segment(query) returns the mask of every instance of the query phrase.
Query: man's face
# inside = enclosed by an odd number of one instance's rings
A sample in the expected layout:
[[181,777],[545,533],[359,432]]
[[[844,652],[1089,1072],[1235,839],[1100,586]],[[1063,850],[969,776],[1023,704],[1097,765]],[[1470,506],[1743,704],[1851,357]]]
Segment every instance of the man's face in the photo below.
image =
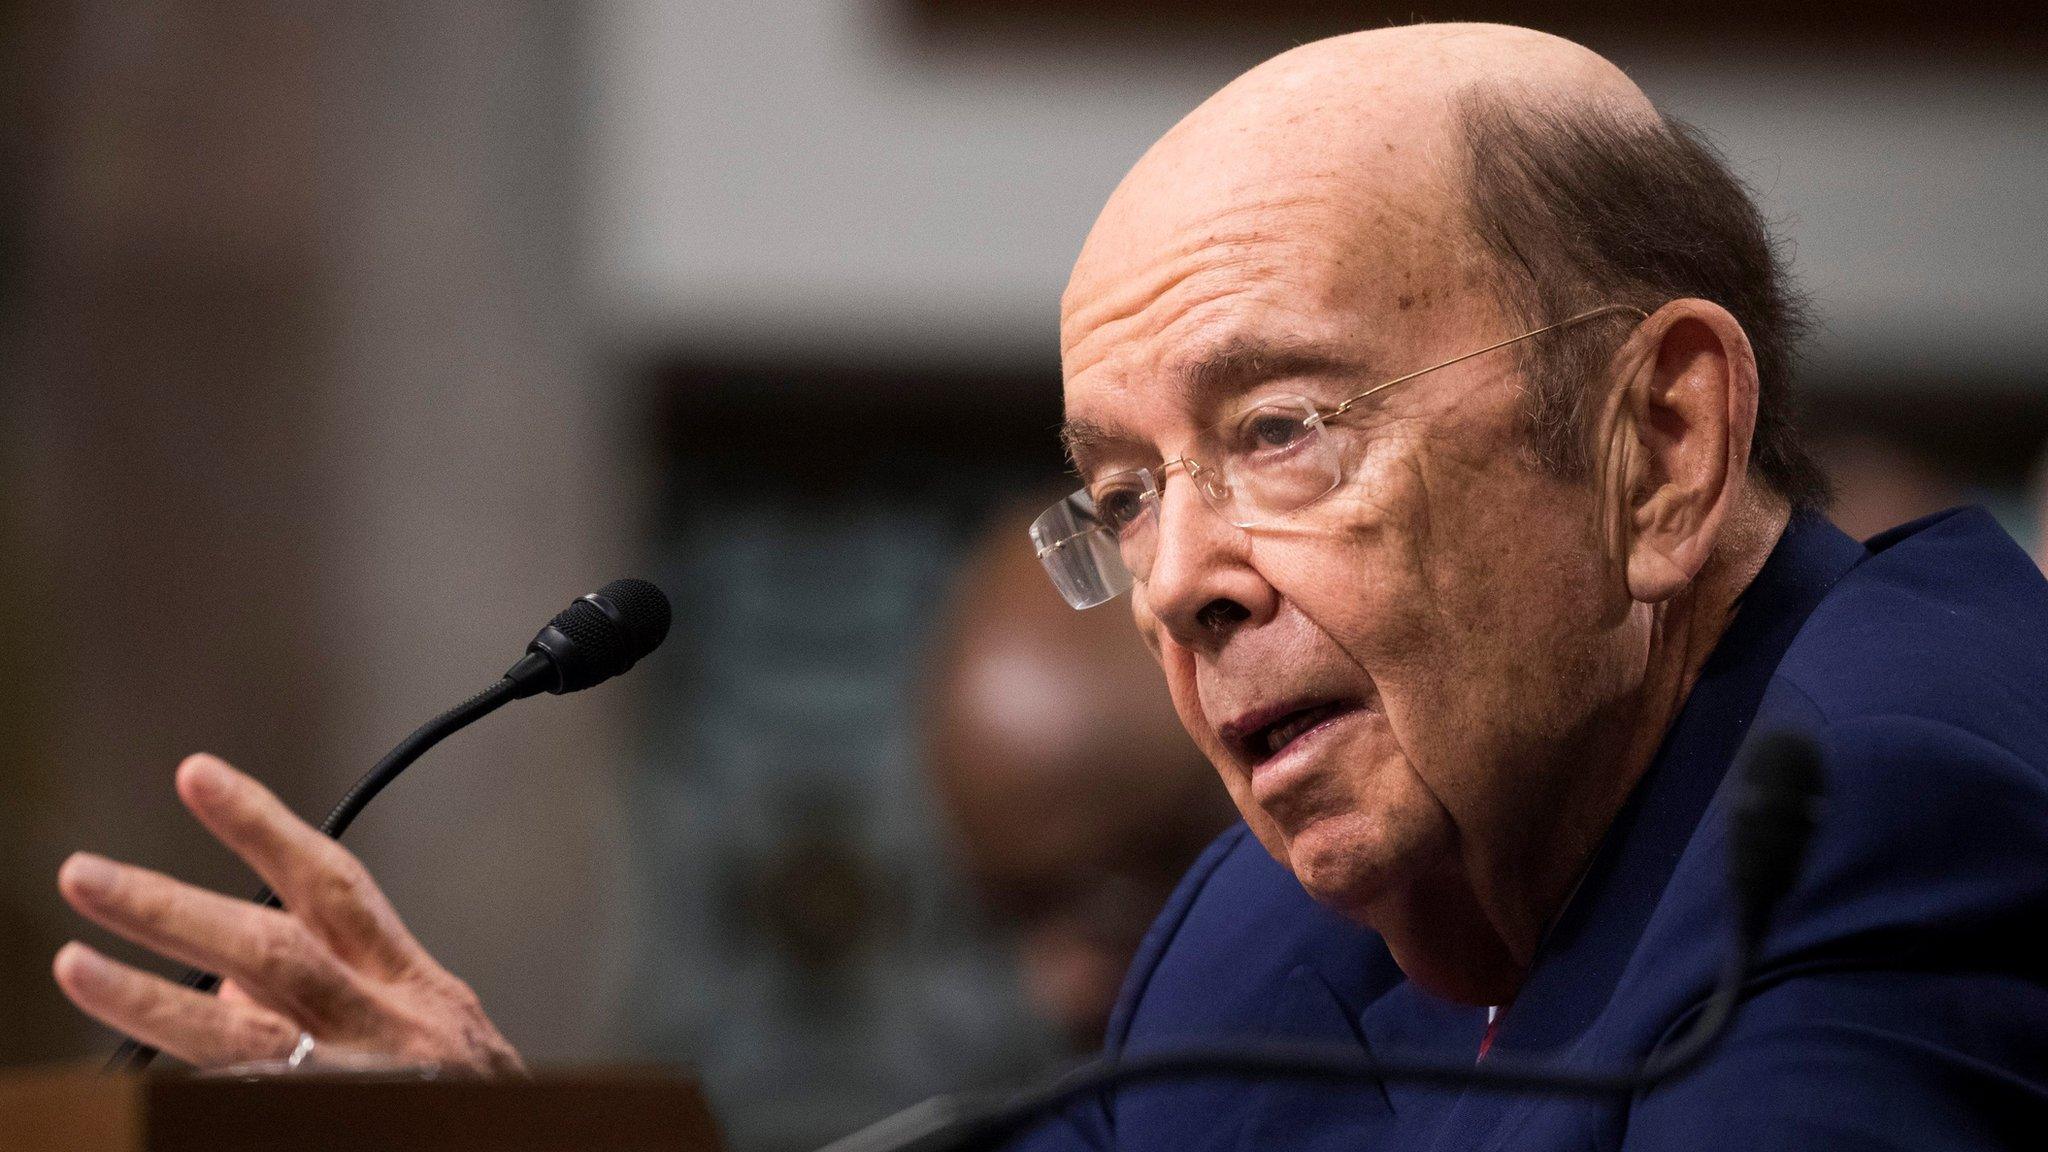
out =
[[[1504,349],[1382,392],[1332,427],[1347,463],[1344,483],[1319,501],[1268,526],[1235,529],[1205,504],[1179,468],[1169,475],[1158,510],[1158,552],[1132,595],[1137,622],[1162,663],[1181,721],[1214,763],[1253,831],[1318,899],[1382,929],[1416,914],[1417,883],[1467,870],[1518,821],[1540,819],[1562,749],[1629,677],[1631,613],[1619,573],[1604,561],[1592,484],[1551,477],[1531,461],[1516,359]],[[1067,418],[1116,435],[1077,460],[1085,478],[1194,453],[1199,432],[1246,402],[1273,393],[1304,395],[1326,409],[1377,383],[1518,334],[1458,252],[1448,198],[1417,191],[1362,209],[1326,197],[1327,181],[1273,178],[1211,210],[1169,207],[1170,224],[1141,218],[1127,242],[1107,214],[1068,288],[1063,325]],[[1325,352],[1338,366],[1285,377],[1262,373],[1259,357],[1231,357],[1241,370],[1194,388],[1194,369],[1228,350],[1268,345]]]

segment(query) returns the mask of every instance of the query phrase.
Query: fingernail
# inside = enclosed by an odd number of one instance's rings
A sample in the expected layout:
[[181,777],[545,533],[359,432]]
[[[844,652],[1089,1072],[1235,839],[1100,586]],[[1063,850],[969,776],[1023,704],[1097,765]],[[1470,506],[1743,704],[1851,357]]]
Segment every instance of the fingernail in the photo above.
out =
[[60,884],[86,895],[102,896],[112,889],[117,879],[117,870],[111,862],[92,853],[78,852],[71,855],[60,868]]

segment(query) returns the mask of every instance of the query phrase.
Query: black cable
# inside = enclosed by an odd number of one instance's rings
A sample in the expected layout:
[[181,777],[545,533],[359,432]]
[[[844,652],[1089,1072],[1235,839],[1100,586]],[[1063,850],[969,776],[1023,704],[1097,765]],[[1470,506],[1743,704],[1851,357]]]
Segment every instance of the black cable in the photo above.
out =
[[1306,1044],[1219,1045],[1212,1048],[1192,1047],[1103,1061],[1082,1068],[1052,1087],[1011,1102],[989,1120],[977,1140],[1005,1135],[1078,1097],[1122,1084],[1200,1075],[1275,1077],[1358,1082],[1363,1078],[1385,1078],[1487,1091],[1515,1092],[1536,1089],[1563,1094],[1597,1096],[1639,1091],[1690,1070],[1708,1054],[1734,1013],[1748,965],[1746,949],[1737,949],[1729,958],[1722,977],[1690,1027],[1677,1042],[1638,1065],[1626,1068],[1575,1070],[1523,1056],[1500,1054],[1482,1061],[1411,1058],[1378,1059],[1360,1051]]
[[[403,740],[352,786],[320,825],[321,833],[338,840],[360,813],[389,784],[434,745],[514,699],[520,684],[508,676],[461,704],[427,722]],[[126,1038],[105,1065],[104,1072],[141,1071],[153,1061],[159,1050]],[[220,975],[189,968],[180,983],[202,993],[215,991],[221,981]],[[274,908],[283,907],[280,898],[266,885],[252,899],[256,904]]]
[[1105,1057],[1081,1066],[1047,1087],[1016,1095],[972,1094],[936,1098],[831,1145],[824,1152],[945,1152],[993,1148],[1076,1099],[1128,1083],[1202,1076],[1296,1079],[1351,1083],[1390,1079],[1500,1092],[1536,1090],[1591,1096],[1636,1092],[1685,1073],[1705,1058],[1733,1018],[1756,947],[1745,932],[1725,961],[1719,981],[1684,1034],[1637,1065],[1618,1068],[1574,1070],[1527,1057],[1499,1054],[1481,1062],[1413,1057],[1378,1058],[1355,1049],[1314,1044],[1238,1043],[1183,1047],[1124,1057]]

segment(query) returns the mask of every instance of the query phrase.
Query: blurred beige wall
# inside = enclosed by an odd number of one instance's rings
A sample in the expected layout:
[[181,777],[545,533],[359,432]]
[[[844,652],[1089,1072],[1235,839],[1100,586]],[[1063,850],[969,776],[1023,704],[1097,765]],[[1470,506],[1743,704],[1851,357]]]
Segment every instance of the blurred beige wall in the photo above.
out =
[[[570,597],[632,569],[643,485],[629,413],[593,370],[569,276],[578,81],[574,11],[539,1],[308,6],[140,3],[47,5],[12,11],[8,52],[21,90],[4,303],[4,585],[13,650],[2,664],[5,728],[0,1061],[99,1051],[109,1041],[66,1011],[45,976],[49,950],[79,928],[57,902],[49,879],[65,851],[87,845],[240,892],[254,882],[200,835],[171,798],[170,770],[186,750],[213,749],[261,775],[312,817],[407,730],[492,680]],[[480,990],[513,1040],[541,1060],[596,1055],[605,1032],[620,911],[616,770],[621,687],[521,704],[429,756],[350,835],[422,938]]]
[[316,430],[303,414],[324,390],[318,322],[323,304],[308,122],[313,110],[313,44],[297,27],[198,11],[174,19],[158,5],[17,8],[7,46],[21,90],[5,304],[7,574],[19,690],[8,691],[6,900],[17,929],[5,939],[5,1058],[44,1058],[99,1042],[65,1009],[46,976],[49,948],[74,928],[50,889],[51,870],[69,847],[89,845],[235,887],[246,885],[168,805],[170,770],[181,752],[205,746],[258,766],[300,803],[316,790],[330,708],[316,695],[318,566],[313,550],[323,499]]

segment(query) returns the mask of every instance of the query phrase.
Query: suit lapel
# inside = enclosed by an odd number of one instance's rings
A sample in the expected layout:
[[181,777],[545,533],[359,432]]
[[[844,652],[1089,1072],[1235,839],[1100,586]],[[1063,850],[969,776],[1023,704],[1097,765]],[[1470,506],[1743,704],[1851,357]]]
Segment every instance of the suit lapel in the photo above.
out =
[[[1229,1144],[1240,1152],[1262,1152],[1279,1146],[1306,1152],[1329,1152],[1383,1146],[1394,1118],[1385,1091],[1376,1082],[1346,1085],[1333,1092],[1329,1085],[1309,1080],[1274,1078],[1252,1083],[1243,1121]],[[1318,969],[1305,963],[1292,968],[1278,990],[1266,1028],[1266,1038],[1313,1041],[1334,1046],[1364,1046],[1354,1015]]]
[[[1375,1000],[1363,1013],[1359,1024],[1368,1050],[1378,1054],[1427,1055],[1474,1058],[1486,1025],[1486,1010],[1453,1004],[1428,995],[1405,982]],[[1383,1086],[1402,1136],[1394,1146],[1422,1147],[1424,1135],[1439,1124],[1459,1098],[1456,1090],[1394,1079]]]

